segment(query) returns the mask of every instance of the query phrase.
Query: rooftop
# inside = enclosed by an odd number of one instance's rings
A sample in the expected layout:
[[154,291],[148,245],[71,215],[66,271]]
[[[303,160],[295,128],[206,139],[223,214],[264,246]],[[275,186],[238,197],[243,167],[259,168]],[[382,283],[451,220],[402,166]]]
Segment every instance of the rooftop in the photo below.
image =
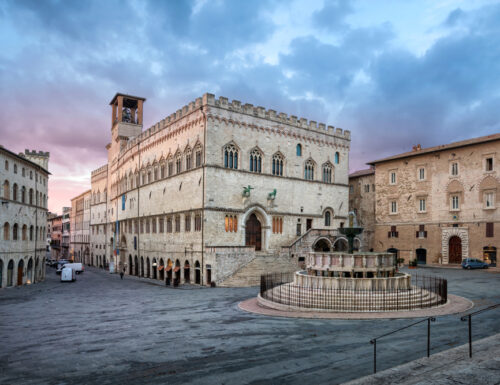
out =
[[353,178],[363,176],[371,175],[375,174],[375,170],[372,168],[368,168],[370,169],[359,170],[349,174],[349,178]]
[[435,146],[427,148],[423,148],[419,145],[414,146],[412,151],[407,152],[373,161],[366,164],[373,165],[379,163],[421,155],[453,149],[483,143],[495,141],[500,140],[500,133],[490,135],[476,138],[474,138],[442,145]]

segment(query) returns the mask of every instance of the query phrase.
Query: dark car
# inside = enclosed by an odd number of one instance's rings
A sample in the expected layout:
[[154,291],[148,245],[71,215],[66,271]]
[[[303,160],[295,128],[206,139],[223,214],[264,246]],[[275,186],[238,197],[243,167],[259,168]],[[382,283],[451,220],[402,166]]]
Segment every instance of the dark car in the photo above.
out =
[[482,268],[486,269],[489,265],[486,263],[478,259],[471,258],[467,258],[463,260],[461,264],[463,269],[471,269]]

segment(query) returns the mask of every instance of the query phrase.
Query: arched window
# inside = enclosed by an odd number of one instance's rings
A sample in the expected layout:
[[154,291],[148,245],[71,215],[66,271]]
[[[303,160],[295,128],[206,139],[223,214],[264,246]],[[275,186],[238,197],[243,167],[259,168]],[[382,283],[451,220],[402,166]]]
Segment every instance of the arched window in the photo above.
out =
[[198,144],[195,148],[195,167],[200,167],[202,163],[202,150],[201,145]]
[[250,171],[252,172],[261,173],[262,171],[262,155],[259,150],[256,148],[250,152]]
[[225,231],[228,232],[237,232],[238,224],[238,220],[236,215],[226,215],[225,218]]
[[16,183],[14,183],[13,188],[13,195],[12,199],[15,201],[17,201],[18,197],[18,187]]
[[8,171],[9,169],[9,163],[6,159],[5,161],[5,170]]
[[322,181],[326,183],[332,183],[332,165],[329,163],[325,163],[322,168]]
[[3,231],[4,229],[3,239],[6,240],[10,240],[10,226],[8,222],[5,222],[4,224]]
[[32,241],[33,241],[33,235],[34,229],[33,225],[30,226],[29,235],[29,240]]
[[186,170],[190,170],[192,167],[192,152],[190,148],[188,147],[185,152],[185,162]]
[[297,143],[296,150],[296,155],[298,156],[302,156],[302,147],[300,143],[298,145]]
[[335,155],[335,164],[339,164],[340,156],[339,152],[336,152]]
[[148,184],[152,182],[153,181],[152,176],[152,171],[151,167],[150,167],[147,172],[147,182]]
[[229,144],[224,147],[224,166],[225,168],[238,169],[238,162],[239,154],[237,149],[235,145],[231,144]]
[[166,166],[165,161],[162,161],[161,165],[160,166],[160,175],[161,179],[165,178],[166,176]]
[[10,185],[8,181],[9,180],[5,180],[3,186],[3,195],[5,199],[10,199]]
[[272,174],[278,176],[283,176],[283,156],[279,153],[277,153],[273,155],[272,164]]
[[177,174],[181,173],[182,169],[182,159],[181,154],[182,153],[178,152],[175,157],[176,170],[176,174]]
[[30,180],[34,179],[33,178],[33,173],[34,172],[30,171]]
[[14,169],[14,173],[17,174],[17,166],[15,163],[13,169]]
[[29,193],[29,204],[32,205],[33,205],[33,193],[34,193],[33,189],[30,188]]
[[27,240],[27,225],[23,225],[22,228],[22,240],[25,241]]
[[42,207],[46,207],[46,198],[45,194],[43,194]]
[[304,176],[306,180],[314,180],[314,161],[313,161],[310,159],[306,161],[304,171]]
[[325,226],[331,226],[331,215],[330,211],[327,210],[325,213]]
[[18,224],[16,224],[18,223],[14,224],[13,229],[13,238],[11,239],[15,240],[13,241],[18,240]]
[[23,166],[22,171],[22,176],[25,177],[25,169]]

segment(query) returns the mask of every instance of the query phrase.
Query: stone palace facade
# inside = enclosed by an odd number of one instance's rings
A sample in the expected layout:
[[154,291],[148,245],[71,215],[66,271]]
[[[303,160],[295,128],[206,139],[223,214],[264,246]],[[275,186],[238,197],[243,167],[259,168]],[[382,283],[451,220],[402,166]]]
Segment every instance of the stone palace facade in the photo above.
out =
[[44,279],[45,273],[47,207],[48,195],[48,167],[49,153],[25,150],[25,153],[16,154],[0,145],[0,179],[1,187],[0,210],[0,223],[2,227],[0,247],[0,288],[36,283]]
[[[90,228],[90,254],[86,261],[130,274],[180,283],[219,284],[260,255],[276,258],[288,247],[309,234],[334,234],[346,219],[348,208],[348,163],[351,132],[263,108],[205,94],[143,132],[143,98],[117,93],[112,101],[111,140],[107,147],[108,163],[91,173]],[[287,248],[289,263],[296,267],[298,262]],[[336,236],[325,236],[323,241],[332,247]]]

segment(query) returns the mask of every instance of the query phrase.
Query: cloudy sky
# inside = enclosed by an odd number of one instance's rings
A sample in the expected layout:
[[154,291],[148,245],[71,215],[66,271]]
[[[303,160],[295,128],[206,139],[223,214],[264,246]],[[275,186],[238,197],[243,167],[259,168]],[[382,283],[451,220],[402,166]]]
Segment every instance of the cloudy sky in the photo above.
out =
[[148,127],[204,93],[208,92],[352,130],[350,171],[366,167],[365,162],[411,149],[411,145],[419,143],[425,147],[500,132],[500,5],[498,1],[479,0],[363,1],[331,1],[315,0],[293,1],[241,0],[145,1],[1,0],[0,5],[0,144],[18,153],[26,148],[50,151],[50,211],[61,212],[61,206],[70,204],[69,199],[90,186],[90,171],[106,163],[106,146],[110,138],[110,100],[117,91],[146,97],[144,127]]

